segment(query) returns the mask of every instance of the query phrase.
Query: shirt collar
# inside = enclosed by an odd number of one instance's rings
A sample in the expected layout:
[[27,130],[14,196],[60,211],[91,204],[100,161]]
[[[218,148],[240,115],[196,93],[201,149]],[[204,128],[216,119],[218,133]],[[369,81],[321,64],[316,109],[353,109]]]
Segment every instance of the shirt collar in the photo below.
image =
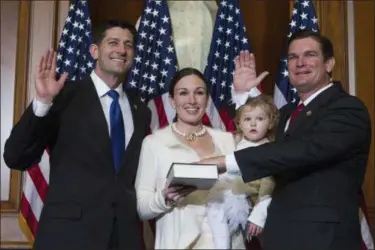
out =
[[245,148],[250,147],[258,146],[269,142],[269,139],[268,138],[264,138],[257,142],[253,142],[248,140],[244,138],[242,138],[240,142],[237,145],[237,150]]
[[[94,70],[93,70],[90,75],[96,89],[97,93],[99,97],[100,98],[106,95],[109,90],[111,90],[105,82],[96,74]],[[121,98],[125,95],[124,94],[122,83],[114,90],[119,93],[119,98]]]
[[[316,97],[321,93],[330,87],[333,86],[333,83],[331,83],[326,86],[320,89],[313,94],[303,102],[304,106],[306,106]],[[302,103],[301,100],[300,103]]]

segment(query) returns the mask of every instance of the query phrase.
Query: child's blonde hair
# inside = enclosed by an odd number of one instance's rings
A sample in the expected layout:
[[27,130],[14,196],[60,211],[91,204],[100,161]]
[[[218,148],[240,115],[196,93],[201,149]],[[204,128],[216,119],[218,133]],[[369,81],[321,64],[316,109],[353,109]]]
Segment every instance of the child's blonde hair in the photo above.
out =
[[267,95],[263,94],[260,95],[255,97],[251,97],[247,99],[246,103],[239,108],[236,112],[235,121],[237,132],[235,137],[236,139],[236,143],[237,143],[243,139],[244,135],[239,126],[240,121],[243,111],[246,106],[249,107],[253,108],[258,107],[264,110],[265,112],[268,116],[270,120],[271,127],[266,134],[266,136],[268,140],[273,141],[275,137],[276,128],[278,121],[278,117],[279,113],[277,107],[274,105],[273,98]]

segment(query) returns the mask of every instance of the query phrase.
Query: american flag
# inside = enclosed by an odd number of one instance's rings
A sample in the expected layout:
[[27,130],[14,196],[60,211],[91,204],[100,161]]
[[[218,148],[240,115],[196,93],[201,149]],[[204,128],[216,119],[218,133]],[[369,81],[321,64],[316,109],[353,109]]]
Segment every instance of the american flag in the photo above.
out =
[[[168,99],[168,87],[171,79],[178,69],[178,63],[175,51],[168,7],[165,0],[146,0],[145,7],[141,18],[136,41],[135,61],[128,77],[128,82],[126,86],[137,91],[142,99],[147,103],[152,112],[151,131],[158,129],[171,123],[175,116],[175,111],[170,105]],[[234,68],[234,60],[241,50],[250,50],[250,46],[237,0],[230,0],[228,1],[221,1],[216,19],[214,31],[209,55],[206,68],[204,74],[207,80],[211,83],[210,90],[211,95],[204,119],[204,123],[213,127],[219,128],[230,131],[233,131],[235,127],[233,123],[231,110],[234,110],[234,106],[230,99]]]
[[[288,39],[295,32],[299,30],[311,30],[315,32],[319,32],[318,21],[313,4],[311,0],[295,0],[291,20],[289,24],[290,30],[289,28]],[[298,94],[295,88],[290,84],[289,79],[287,67],[287,57],[286,53],[280,60],[280,71],[278,75],[274,90],[274,101],[276,106],[280,108],[286,104],[292,102],[298,102],[299,98]]]
[[210,86],[211,100],[208,107],[207,114],[213,127],[221,128],[228,131],[234,131],[235,127],[233,120],[234,104],[231,98],[231,91],[233,80],[233,75],[235,68],[235,58],[241,51],[246,50],[251,51],[250,43],[247,37],[246,28],[244,24],[242,15],[239,6],[238,0],[220,0],[217,14],[207,63],[204,74],[206,79],[210,82]]
[[88,1],[78,0],[70,6],[68,15],[64,25],[57,51],[57,66],[56,70],[57,78],[64,72],[69,72],[69,80],[79,80],[90,74],[94,67],[95,63],[89,52],[89,47],[92,42],[91,31],[91,21],[89,16]]
[[[57,55],[57,62],[56,75],[57,80],[63,72],[69,72],[69,80],[76,80],[81,79],[86,75],[90,74],[95,64],[89,52],[89,47],[91,43],[91,23],[89,15],[88,1],[76,0],[70,6],[58,46]],[[47,148],[40,162],[31,168],[25,173],[25,177],[21,199],[20,208],[20,222],[21,228],[32,244],[34,240],[41,212],[44,205],[48,188],[50,170],[49,165],[48,149]]]
[[146,0],[145,5],[138,30],[136,40],[135,56],[133,64],[128,76],[126,87],[132,89],[137,92],[142,101],[146,103],[152,112],[151,130],[154,130],[165,126],[172,122],[175,116],[175,112],[169,103],[168,96],[169,85],[171,80],[178,69],[178,64],[173,41],[171,21],[167,4],[165,0]]
[[[290,23],[289,22],[290,29],[287,38],[291,37],[292,34],[298,30],[311,30],[315,32],[319,32],[318,21],[312,0],[295,0]],[[299,97],[295,88],[290,84],[288,75],[286,55],[281,58],[281,67],[274,91],[274,99],[275,105],[279,108],[289,103],[299,103]],[[360,221],[362,237],[362,250],[374,250],[374,245],[370,230],[369,228],[366,204],[362,192],[361,195],[361,202],[359,212]]]

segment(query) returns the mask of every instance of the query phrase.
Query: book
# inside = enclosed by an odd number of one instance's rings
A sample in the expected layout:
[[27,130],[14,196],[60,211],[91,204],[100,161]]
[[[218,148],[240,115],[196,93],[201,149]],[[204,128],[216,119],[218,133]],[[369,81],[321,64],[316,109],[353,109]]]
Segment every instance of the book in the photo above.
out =
[[182,163],[172,163],[168,172],[166,184],[168,187],[173,186],[180,185],[187,186],[191,186],[201,190],[206,190],[211,189],[218,179],[219,175],[217,165],[211,164]]

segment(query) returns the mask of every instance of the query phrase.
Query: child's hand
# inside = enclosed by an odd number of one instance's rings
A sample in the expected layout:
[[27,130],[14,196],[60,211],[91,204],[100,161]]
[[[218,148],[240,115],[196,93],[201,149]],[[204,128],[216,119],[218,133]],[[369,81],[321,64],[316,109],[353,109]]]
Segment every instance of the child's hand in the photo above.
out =
[[261,234],[263,230],[263,228],[253,223],[250,223],[248,227],[248,235],[251,236],[257,236]]

